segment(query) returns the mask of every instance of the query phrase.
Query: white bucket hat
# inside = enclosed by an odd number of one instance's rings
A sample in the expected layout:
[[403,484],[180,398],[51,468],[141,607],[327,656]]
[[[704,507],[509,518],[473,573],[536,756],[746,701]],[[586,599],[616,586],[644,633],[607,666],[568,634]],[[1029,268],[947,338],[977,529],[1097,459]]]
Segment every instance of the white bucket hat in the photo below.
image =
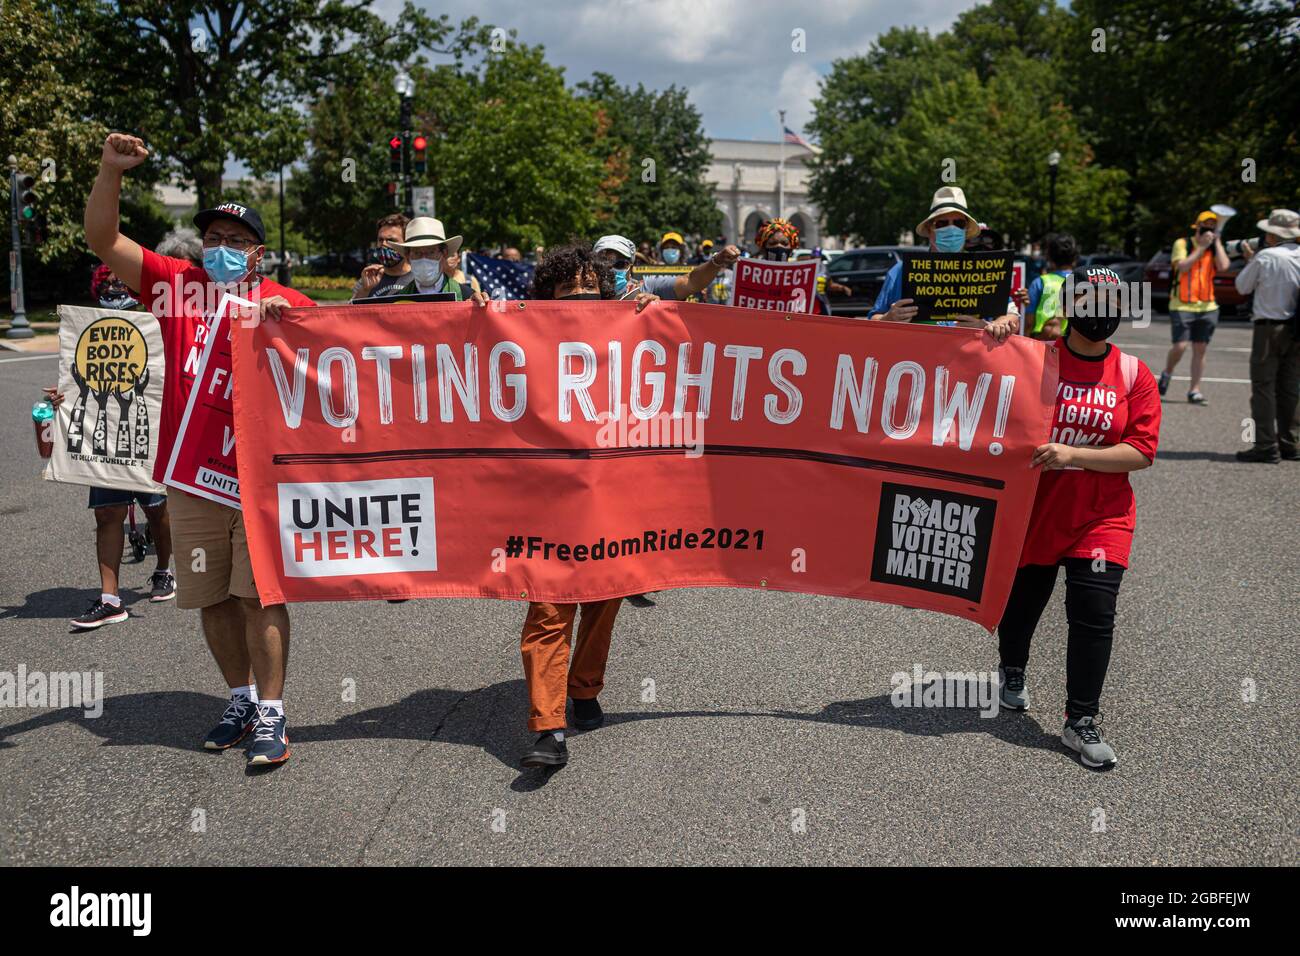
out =
[[1285,239],[1293,239],[1300,238],[1300,213],[1287,209],[1273,209],[1267,220],[1261,220],[1257,222],[1257,229]]
[[407,224],[404,236],[405,242],[390,242],[388,247],[401,251],[440,245],[444,246],[446,255],[455,255],[463,242],[463,236],[447,237],[443,223],[438,219],[427,217],[416,217]]
[[635,259],[636,247],[629,238],[618,235],[607,235],[598,239],[593,248],[593,252],[599,252],[607,249],[612,250],[629,260]]
[[938,216],[954,212],[959,213],[967,219],[966,238],[974,238],[980,234],[980,226],[968,210],[964,191],[959,187],[941,187],[934,194],[929,214],[916,228],[915,234],[930,238],[929,223]]

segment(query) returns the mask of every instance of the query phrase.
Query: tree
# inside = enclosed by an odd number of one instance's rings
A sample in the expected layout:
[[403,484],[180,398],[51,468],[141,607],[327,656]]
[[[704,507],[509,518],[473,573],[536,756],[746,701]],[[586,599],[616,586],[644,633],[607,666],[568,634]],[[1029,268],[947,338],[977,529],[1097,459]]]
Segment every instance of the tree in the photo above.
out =
[[699,112],[690,104],[685,90],[672,86],[662,91],[647,90],[641,83],[634,89],[618,85],[610,74],[598,73],[577,86],[581,93],[599,106],[609,121],[608,138],[613,149],[606,163],[609,174],[607,186],[613,193],[613,203],[602,229],[638,240],[658,236],[668,228],[690,234],[713,235],[720,229],[722,218],[705,175],[712,159]]
[[314,100],[307,111],[306,131],[309,143],[305,162],[287,185],[291,219],[297,230],[311,239],[314,246],[335,252],[363,247],[374,240],[376,219],[385,213],[396,211],[393,197],[386,192],[386,184],[397,177],[389,172],[388,138],[396,131],[398,100],[391,83],[391,74],[359,70],[355,76],[345,77]]
[[125,0],[80,12],[81,27],[94,38],[97,58],[118,68],[133,96],[140,118],[137,130],[151,147],[175,163],[186,180],[195,183],[201,208],[219,201],[223,169],[228,155],[247,161],[255,171],[268,171],[281,165],[303,135],[297,104],[323,90],[339,75],[355,76],[362,69],[385,73],[427,46],[458,53],[482,39],[482,30],[473,17],[454,30],[446,15],[433,19],[408,1],[392,23],[371,11],[372,0],[261,0],[257,4],[232,0]]
[[822,211],[829,233],[850,234],[869,241],[894,242],[905,223],[888,218],[884,211],[890,198],[872,173],[872,160],[884,147],[892,131],[903,118],[914,96],[928,85],[958,76],[962,67],[952,52],[922,29],[894,28],[881,35],[865,55],[835,61],[814,105],[814,117],[807,128],[820,142],[822,153],[811,162],[810,196]]
[[1300,112],[1300,42],[1294,3],[1283,0],[1184,0],[1076,0],[1064,68],[1084,131],[1095,144],[1099,160],[1129,173],[1129,203],[1137,214],[1129,228],[1129,247],[1149,251],[1188,231],[1192,215],[1214,202],[1227,202],[1244,212],[1229,228],[1240,235],[1253,231],[1253,222],[1275,206],[1294,207],[1300,188],[1300,144],[1294,119]]
[[[547,64],[542,48],[508,43],[501,50],[489,52],[476,70],[429,76],[417,83],[416,117],[429,133],[429,179],[435,188],[440,218],[454,231],[465,235],[472,246],[510,244],[526,247],[563,242],[572,237],[591,237],[612,200],[606,190],[608,173],[605,163],[611,149],[607,136],[608,123],[592,101],[576,97],[564,84],[563,69]],[[437,99],[421,100],[419,90],[428,86]]]
[[1067,105],[1043,100],[1038,91],[1052,83],[1051,66],[1012,54],[1005,55],[984,83],[973,69],[952,80],[930,85],[913,98],[907,113],[871,163],[871,173],[886,195],[885,214],[890,221],[914,224],[924,217],[935,189],[949,183],[963,186],[974,215],[1017,245],[1045,234],[1049,202],[1046,156],[1052,149],[1061,152],[1056,207],[1056,226],[1072,231],[1087,249],[1119,242],[1122,234],[1126,201],[1123,172],[1098,166]]
[[[54,294],[76,299],[85,296],[92,261],[84,244],[81,215],[98,166],[98,158],[108,129],[101,117],[103,78],[97,71],[95,45],[91,37],[73,28],[75,22],[66,12],[35,0],[6,0],[0,7],[0,36],[5,36],[5,54],[0,60],[0,143],[7,144],[0,160],[11,151],[17,157],[20,170],[36,175],[37,208],[46,225],[44,242],[24,248],[24,278],[30,300],[40,300]],[[150,192],[159,172],[157,163],[148,163],[126,181],[122,201],[123,228],[147,243],[158,240],[167,227],[166,215]],[[10,208],[6,200],[0,214],[7,242]],[[8,169],[4,169],[4,194],[8,200]]]

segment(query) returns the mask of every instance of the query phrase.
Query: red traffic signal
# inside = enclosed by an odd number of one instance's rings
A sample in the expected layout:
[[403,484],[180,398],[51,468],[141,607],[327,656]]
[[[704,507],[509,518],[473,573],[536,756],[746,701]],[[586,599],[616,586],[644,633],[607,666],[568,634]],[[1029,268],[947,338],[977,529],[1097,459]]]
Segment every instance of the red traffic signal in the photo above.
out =
[[422,134],[416,134],[413,138],[412,142],[413,156],[413,169],[416,174],[423,174],[427,167],[426,156],[427,138]]
[[403,170],[403,162],[404,142],[402,134],[398,133],[392,136],[388,142],[390,149],[390,171],[394,173],[401,173]]

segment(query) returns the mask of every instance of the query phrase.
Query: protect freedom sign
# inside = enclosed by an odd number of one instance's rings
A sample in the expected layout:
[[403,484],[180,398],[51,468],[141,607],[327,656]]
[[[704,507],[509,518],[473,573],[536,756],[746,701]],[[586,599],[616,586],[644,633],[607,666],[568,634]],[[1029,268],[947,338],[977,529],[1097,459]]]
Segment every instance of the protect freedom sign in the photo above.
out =
[[1047,435],[1057,381],[1057,352],[1019,336],[999,345],[980,332],[814,317],[795,323],[774,312],[659,302],[637,316],[632,302],[526,301],[481,308],[468,303],[331,307],[289,311],[284,322],[234,329],[234,405],[245,520],[256,578],[263,602],[464,596],[573,602],[687,586],[739,586],[847,596],[942,611],[993,626],[1001,615],[1015,571],[1038,478],[1029,457]]
[[730,304],[735,307],[804,313],[812,312],[815,296],[818,261],[813,259],[794,262],[782,262],[743,258],[736,261]]

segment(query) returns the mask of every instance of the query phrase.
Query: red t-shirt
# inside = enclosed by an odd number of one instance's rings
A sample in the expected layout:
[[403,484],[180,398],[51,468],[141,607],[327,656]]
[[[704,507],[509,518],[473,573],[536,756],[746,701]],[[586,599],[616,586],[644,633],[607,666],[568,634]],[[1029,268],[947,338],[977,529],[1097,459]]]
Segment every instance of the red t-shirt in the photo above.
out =
[[[162,256],[145,248],[143,255],[140,295],[141,304],[158,318],[165,353],[166,375],[162,399],[162,412],[153,480],[161,482],[198,369],[210,322],[221,299],[220,288],[211,282],[203,268],[185,260]],[[245,296],[254,301],[279,295],[295,306],[315,306],[314,302],[300,292],[282,286],[268,279],[263,279]]]
[[[1067,557],[1094,558],[1100,548],[1106,562],[1127,568],[1135,522],[1135,501],[1128,474],[1068,469],[1043,472],[1040,480],[1019,565],[1053,565]],[[1131,390],[1126,389],[1121,364],[1121,351],[1112,345],[1103,357],[1090,359],[1076,355],[1061,342],[1057,401],[1049,441],[1074,446],[1103,447],[1127,442],[1153,461],[1158,446],[1161,406],[1155,379],[1145,364],[1138,362]]]

